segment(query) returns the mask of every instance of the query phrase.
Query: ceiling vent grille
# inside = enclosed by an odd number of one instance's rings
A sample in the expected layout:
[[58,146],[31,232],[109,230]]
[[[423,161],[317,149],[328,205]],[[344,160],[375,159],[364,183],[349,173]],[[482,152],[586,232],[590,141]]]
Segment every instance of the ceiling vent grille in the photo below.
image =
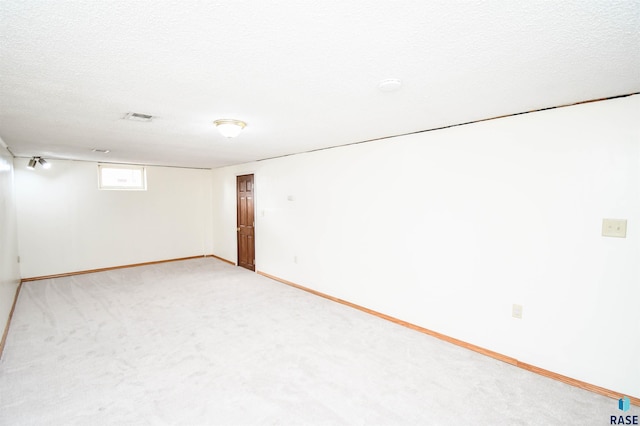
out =
[[151,115],[139,113],[131,112],[129,112],[122,118],[126,120],[139,121],[148,122],[152,120],[153,116]]

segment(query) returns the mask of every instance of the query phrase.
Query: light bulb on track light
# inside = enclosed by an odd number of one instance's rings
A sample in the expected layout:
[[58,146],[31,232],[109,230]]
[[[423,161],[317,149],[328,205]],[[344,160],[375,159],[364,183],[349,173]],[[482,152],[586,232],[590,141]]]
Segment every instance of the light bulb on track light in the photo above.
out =
[[48,169],[51,168],[51,164],[47,162],[47,161],[42,158],[39,158],[38,161],[44,169]]

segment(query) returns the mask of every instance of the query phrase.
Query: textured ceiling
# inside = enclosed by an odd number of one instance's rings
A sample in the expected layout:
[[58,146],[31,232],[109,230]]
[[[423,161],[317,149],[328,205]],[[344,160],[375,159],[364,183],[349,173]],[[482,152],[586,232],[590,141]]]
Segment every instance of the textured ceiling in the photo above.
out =
[[[631,93],[640,92],[640,1],[382,1],[378,0],[252,1],[53,1],[3,0],[0,4],[0,136],[15,155],[195,167],[215,167],[434,128],[530,110]],[[249,124],[237,139],[227,140],[218,134],[211,121],[220,118],[238,118]],[[379,80],[396,77],[403,82],[400,90],[393,92],[378,91]],[[127,111],[155,115],[150,123],[122,120]],[[92,153],[92,147],[112,150],[107,155]]]

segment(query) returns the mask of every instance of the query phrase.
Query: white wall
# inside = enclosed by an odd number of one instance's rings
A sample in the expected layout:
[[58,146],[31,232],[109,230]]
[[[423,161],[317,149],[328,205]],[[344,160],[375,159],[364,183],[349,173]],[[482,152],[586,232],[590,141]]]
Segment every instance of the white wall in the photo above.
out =
[[21,270],[23,278],[207,254],[211,254],[211,170],[203,170],[160,167],[147,167],[148,191],[107,191],[98,189],[97,163],[51,160],[52,168],[47,171],[37,166],[35,170],[26,170],[26,160],[15,160],[22,163],[15,169]]
[[[236,261],[235,222],[235,175],[252,172],[256,174],[256,269],[573,378],[640,397],[640,126],[640,95],[626,98],[557,109],[398,138],[214,170],[214,254]],[[601,237],[602,218],[626,218],[629,222],[627,239]],[[512,303],[524,305],[523,320],[511,319]]]
[[17,260],[18,248],[13,170],[13,158],[0,141],[0,333],[3,332],[8,319],[20,278],[19,266]]

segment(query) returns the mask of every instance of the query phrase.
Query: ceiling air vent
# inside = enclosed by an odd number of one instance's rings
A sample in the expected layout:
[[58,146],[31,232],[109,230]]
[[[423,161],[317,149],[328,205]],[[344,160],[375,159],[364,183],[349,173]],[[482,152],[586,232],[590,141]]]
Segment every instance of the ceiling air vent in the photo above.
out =
[[126,120],[141,121],[147,122],[152,120],[153,116],[151,115],[139,113],[131,112],[129,112],[122,118]]

